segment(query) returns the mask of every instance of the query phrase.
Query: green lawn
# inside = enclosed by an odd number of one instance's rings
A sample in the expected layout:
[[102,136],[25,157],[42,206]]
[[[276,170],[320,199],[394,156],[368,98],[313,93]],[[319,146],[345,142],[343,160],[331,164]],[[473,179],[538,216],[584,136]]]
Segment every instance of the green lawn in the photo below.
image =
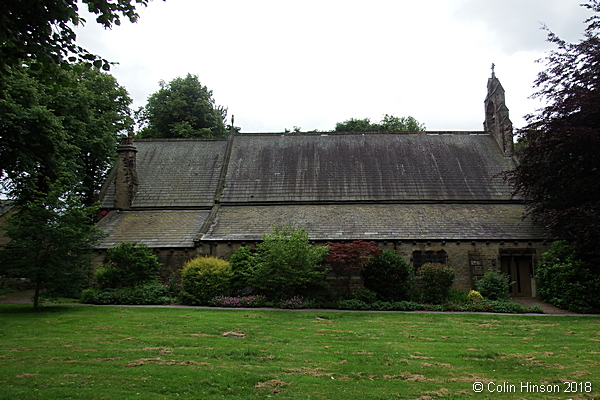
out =
[[[185,308],[119,307],[56,305],[46,306],[36,313],[28,306],[0,304],[0,399],[214,399],[218,398],[343,399],[554,399],[600,399],[600,317],[578,316],[416,313],[392,313],[232,310]],[[531,393],[535,384],[559,393]],[[244,333],[245,338],[223,337],[224,332]],[[483,393],[474,393],[473,384],[483,382]],[[579,393],[565,393],[570,388]]]

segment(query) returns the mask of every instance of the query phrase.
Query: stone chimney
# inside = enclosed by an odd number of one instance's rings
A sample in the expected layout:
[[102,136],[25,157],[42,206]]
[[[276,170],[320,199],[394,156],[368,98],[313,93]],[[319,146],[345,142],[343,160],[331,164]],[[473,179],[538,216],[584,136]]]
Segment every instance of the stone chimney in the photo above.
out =
[[495,138],[506,157],[512,157],[514,154],[513,129],[512,123],[509,118],[509,110],[505,103],[505,92],[500,82],[495,76],[494,65],[492,65],[492,77],[488,79],[487,87],[488,91],[484,104],[485,106],[485,115],[484,130],[490,132]]
[[122,138],[121,142],[117,150],[117,159],[116,163],[114,208],[120,210],[130,210],[137,191],[138,181],[136,167],[136,156],[137,150],[133,143],[133,137],[127,136]]

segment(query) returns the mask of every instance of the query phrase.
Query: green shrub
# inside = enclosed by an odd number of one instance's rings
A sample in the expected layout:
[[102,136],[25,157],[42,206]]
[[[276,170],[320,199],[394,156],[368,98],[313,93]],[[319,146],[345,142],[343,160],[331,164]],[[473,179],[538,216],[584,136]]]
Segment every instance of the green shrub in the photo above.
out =
[[248,289],[250,277],[252,276],[253,270],[255,263],[255,257],[249,247],[245,246],[240,246],[236,252],[231,255],[229,262],[232,270],[231,287],[232,292],[237,293],[241,293]]
[[449,291],[455,277],[455,272],[451,267],[437,263],[425,263],[418,269],[417,274],[420,278],[420,295],[421,301],[431,304],[441,304],[448,300],[449,296]]
[[509,298],[509,288],[511,284],[509,276],[495,269],[491,269],[486,271],[482,278],[475,285],[478,292],[485,298],[489,300],[505,300]]
[[118,246],[107,250],[107,262],[97,269],[95,277],[101,288],[108,288],[131,287],[147,283],[157,282],[159,273],[161,266],[157,258],[148,247],[143,244],[127,243],[123,243]]
[[232,274],[230,265],[227,261],[214,257],[198,257],[189,261],[184,265],[181,276],[181,282],[182,290],[180,294],[180,299],[184,304],[197,305],[207,305],[214,296],[226,294],[229,291]]
[[576,312],[588,313],[595,312],[600,312],[600,298],[597,294],[600,289],[600,275],[578,257],[572,245],[565,241],[557,241],[552,244],[551,249],[542,254],[536,273],[537,294],[542,300],[561,308]]
[[322,262],[329,248],[311,245],[308,238],[308,232],[304,229],[296,229],[292,227],[285,227],[281,228],[275,227],[273,233],[263,235],[263,242],[258,245],[258,251],[255,257],[255,263],[248,283],[272,300],[286,299],[296,295],[305,295],[325,286],[325,277],[328,271],[327,267]]
[[363,301],[368,304],[370,304],[376,301],[377,299],[377,293],[371,290],[363,288],[360,288],[355,290],[353,294],[353,298]]
[[338,309],[355,310],[370,310],[371,306],[363,301],[362,300],[354,299],[351,299],[347,300],[340,300],[338,303]]
[[408,300],[410,297],[410,292],[413,285],[413,269],[404,259],[401,255],[389,250],[383,250],[381,255],[371,258],[362,272],[363,279],[365,287],[377,293],[379,299],[385,301],[397,301]]
[[101,290],[93,289],[82,290],[80,302],[88,304],[99,304],[103,305],[110,304],[135,305],[162,305],[172,303],[173,298],[169,296],[168,290],[164,285],[157,283],[149,283],[141,285],[117,289],[109,288]]
[[450,303],[459,304],[465,304],[469,303],[468,294],[467,292],[460,290],[450,290],[449,292],[449,296],[447,301]]

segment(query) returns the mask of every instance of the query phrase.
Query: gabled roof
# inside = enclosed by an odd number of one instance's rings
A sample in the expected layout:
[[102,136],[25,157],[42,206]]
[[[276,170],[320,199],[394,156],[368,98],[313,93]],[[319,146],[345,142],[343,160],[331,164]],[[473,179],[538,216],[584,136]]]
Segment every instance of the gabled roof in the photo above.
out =
[[295,223],[300,228],[306,228],[312,240],[506,240],[540,240],[545,238],[544,232],[533,226],[530,220],[524,218],[525,206],[517,204],[384,204],[371,205],[351,204],[337,205],[221,206],[208,232],[199,239],[206,240],[236,240],[259,241],[264,233],[273,232],[273,225],[288,226]]
[[[221,171],[227,146],[227,140],[216,140],[143,140],[135,141],[135,145],[138,151],[137,156],[137,172],[139,184],[137,193],[132,204],[133,208],[171,209],[176,208],[209,208],[214,204],[215,194]],[[101,208],[112,208],[114,200],[114,184],[111,184],[101,202]]]
[[511,188],[498,174],[514,167],[513,159],[504,157],[495,139],[490,135],[482,132],[460,133],[433,133],[284,135],[238,135],[234,140],[221,203],[265,203],[360,202],[437,202],[441,201],[460,202],[494,202],[511,200]]
[[108,248],[118,245],[123,242],[130,242],[141,243],[153,248],[194,248],[194,240],[199,234],[202,226],[211,211],[205,210],[166,210],[164,211],[110,211],[97,225],[107,233],[107,237],[101,240],[97,248]]

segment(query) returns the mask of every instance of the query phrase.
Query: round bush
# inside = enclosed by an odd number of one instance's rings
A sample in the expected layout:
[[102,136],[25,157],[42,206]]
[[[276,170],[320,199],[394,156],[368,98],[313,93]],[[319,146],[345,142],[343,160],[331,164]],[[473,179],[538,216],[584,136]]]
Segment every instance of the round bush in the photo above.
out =
[[443,304],[449,297],[449,291],[455,277],[455,272],[451,267],[437,263],[425,263],[418,269],[417,274],[420,278],[421,297],[423,302],[433,304]]
[[409,299],[409,293],[413,284],[413,268],[406,262],[402,256],[393,251],[385,250],[378,256],[372,257],[365,267],[362,273],[365,288],[369,289],[377,293],[379,299],[385,301],[400,301]]
[[198,257],[189,261],[184,265],[181,277],[181,281],[182,291],[180,295],[180,299],[184,304],[197,305],[207,305],[214,296],[226,294],[229,290],[232,273],[230,264],[226,261],[215,257]]
[[484,275],[476,284],[477,291],[485,298],[489,300],[504,300],[509,298],[510,277],[495,269],[487,270]]

